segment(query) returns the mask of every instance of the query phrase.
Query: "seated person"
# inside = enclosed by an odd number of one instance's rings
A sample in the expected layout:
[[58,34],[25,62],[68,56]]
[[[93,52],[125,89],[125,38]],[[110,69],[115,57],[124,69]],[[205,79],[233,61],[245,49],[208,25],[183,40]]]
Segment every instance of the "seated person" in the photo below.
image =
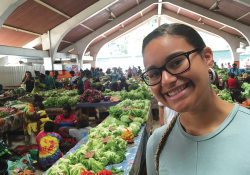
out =
[[6,91],[3,90],[3,86],[4,85],[0,84],[0,95],[1,95]]
[[228,85],[230,90],[233,90],[238,88],[239,86],[239,84],[237,80],[233,78],[235,77],[235,74],[234,73],[230,73],[230,77],[232,77],[228,79]]
[[242,95],[240,90],[234,90],[232,93],[232,98],[235,103],[235,101],[241,103],[245,101],[247,99],[245,98],[241,98]]
[[76,140],[76,142],[78,142],[84,137],[88,134],[86,133],[93,127],[88,126],[87,123],[87,117],[84,113],[83,115],[77,118],[77,125],[76,123],[77,128],[76,129],[64,128],[63,131],[68,134],[69,134],[70,137],[74,137]]
[[63,140],[61,136],[57,133],[54,132],[54,125],[52,121],[49,121],[44,124],[44,131],[40,132],[37,136],[36,140],[38,144],[38,162],[40,169],[45,170],[46,170],[52,165],[59,159],[62,157],[62,154],[59,148],[63,144]]
[[37,122],[33,122],[28,124],[27,129],[27,130],[30,136],[33,133],[36,135],[34,136],[38,135],[39,132],[43,131],[43,127],[44,125],[47,121],[51,121],[47,114],[46,115],[46,111],[43,109],[45,109],[43,104],[39,104],[37,107],[37,112],[32,115],[34,116],[30,117],[34,120],[38,120]]
[[77,116],[73,114],[71,114],[71,107],[69,106],[67,106],[63,108],[63,114],[56,116],[55,121],[54,119],[55,128],[55,132],[56,132],[62,136],[64,138],[69,138],[69,134],[65,133],[63,130],[63,128],[72,128],[76,126],[77,120]]
[[119,89],[118,83],[117,82],[113,82],[115,83],[112,83],[112,87],[108,88],[111,89],[113,91],[118,91]]
[[126,90],[128,93],[128,84],[127,84],[125,79],[123,78],[122,77],[121,82],[119,86],[119,90]]

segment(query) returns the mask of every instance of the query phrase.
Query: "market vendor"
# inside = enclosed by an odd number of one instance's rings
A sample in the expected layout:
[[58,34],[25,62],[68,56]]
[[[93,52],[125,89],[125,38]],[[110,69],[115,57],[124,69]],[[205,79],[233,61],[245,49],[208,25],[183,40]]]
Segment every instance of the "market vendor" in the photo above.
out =
[[35,81],[33,77],[32,76],[31,72],[30,71],[26,71],[22,81],[22,84],[26,85],[26,91],[27,93],[31,93],[34,87],[34,83]]
[[45,71],[45,78],[44,82],[47,87],[51,87],[49,88],[45,88],[45,91],[49,90],[56,87],[54,87],[55,85],[54,80],[50,75],[50,71]]
[[126,90],[128,92],[129,91],[128,88],[128,84],[127,84],[125,79],[123,78],[122,77],[121,82],[119,85],[119,90]]
[[228,86],[231,92],[232,91],[238,89],[239,89],[239,83],[235,78],[235,77],[234,73],[229,73],[230,78],[228,80]]
[[41,74],[40,71],[35,71],[35,77],[33,78],[38,79],[39,79]]
[[44,90],[45,89],[49,89],[50,87],[51,86],[47,86],[43,83],[42,83],[45,79],[45,75],[43,74],[41,74],[39,79],[36,79],[35,81],[35,85],[32,91],[32,93],[39,93],[39,92]]
[[111,74],[111,84],[113,84],[113,82],[118,81],[119,73],[117,72],[117,68],[115,67],[114,66],[113,71]]
[[31,123],[38,124],[36,123],[40,120],[39,118],[35,118],[34,119],[33,114],[36,110],[36,107],[42,104],[43,100],[44,100],[41,96],[35,95],[34,98],[33,104],[28,104],[25,109],[24,111],[23,118],[23,127],[25,138],[25,144],[36,144],[35,136],[33,133],[31,136],[29,135],[27,130],[27,126]]
[[[146,159],[147,174],[152,175],[159,175],[172,174],[176,175],[191,174],[200,174],[213,175],[211,174],[242,175],[250,173],[250,156],[245,156],[250,153],[249,147],[250,129],[249,125],[250,121],[250,110],[235,104],[229,103],[219,98],[215,93],[210,83],[208,72],[210,63],[213,61],[213,53],[210,47],[206,47],[205,43],[199,33],[191,27],[184,24],[173,23],[171,24],[163,24],[146,36],[143,41],[142,51],[143,61],[146,70],[143,74],[148,74],[149,81],[143,79],[146,84],[150,86],[153,93],[158,100],[164,105],[178,113],[171,121],[169,125],[165,125],[155,130],[147,142]],[[236,162],[241,167],[234,166]]]
[[237,69],[237,65],[235,62],[233,65],[233,68],[229,68],[227,72],[228,74],[230,76],[229,74],[232,73],[234,73],[235,76],[241,76],[241,71],[240,71],[238,67]]
[[64,138],[69,138],[69,135],[63,131],[63,128],[72,128],[76,126],[77,120],[77,116],[73,114],[71,114],[71,107],[69,106],[67,106],[63,108],[63,114],[56,116],[55,121],[54,119],[55,128],[55,132],[59,134]]

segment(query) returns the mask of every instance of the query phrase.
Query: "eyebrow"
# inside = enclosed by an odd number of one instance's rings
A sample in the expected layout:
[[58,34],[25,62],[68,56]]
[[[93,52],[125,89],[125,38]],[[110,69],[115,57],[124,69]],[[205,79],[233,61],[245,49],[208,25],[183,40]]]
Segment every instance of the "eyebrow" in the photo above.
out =
[[[175,52],[169,55],[165,58],[167,64],[168,61],[176,56],[180,55],[187,52],[182,51],[178,51],[176,52]],[[152,65],[148,67],[147,71],[152,69],[159,68],[161,68],[154,65]]]

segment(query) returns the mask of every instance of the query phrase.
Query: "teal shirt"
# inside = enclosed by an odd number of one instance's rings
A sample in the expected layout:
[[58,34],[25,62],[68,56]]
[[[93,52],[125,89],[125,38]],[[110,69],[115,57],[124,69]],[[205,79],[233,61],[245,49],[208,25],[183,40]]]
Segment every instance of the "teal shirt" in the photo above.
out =
[[[162,175],[245,175],[250,174],[250,110],[239,106],[240,105],[236,104],[229,115],[221,125],[221,126],[211,133],[203,136],[194,136],[189,134],[184,131],[180,123],[180,116],[178,117],[174,127],[169,136],[159,157],[159,174]],[[152,175],[156,175],[154,156],[160,139],[167,128],[167,124],[160,128],[156,129],[153,134],[149,139],[147,145],[147,152],[146,156],[147,166],[147,174]]]
[[[118,81],[119,75],[119,73],[117,71],[114,75],[114,73],[111,73],[111,76],[113,76],[112,78],[111,85],[114,81]],[[116,76],[118,77],[113,77]]]

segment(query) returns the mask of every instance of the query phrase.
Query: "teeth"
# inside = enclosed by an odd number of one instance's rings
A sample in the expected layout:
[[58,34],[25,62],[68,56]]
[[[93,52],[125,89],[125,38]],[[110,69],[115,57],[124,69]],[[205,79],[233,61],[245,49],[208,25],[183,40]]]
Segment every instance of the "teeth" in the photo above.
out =
[[174,91],[173,91],[167,94],[170,96],[173,96],[177,94],[183,90],[184,90],[185,86],[184,84],[183,86]]

